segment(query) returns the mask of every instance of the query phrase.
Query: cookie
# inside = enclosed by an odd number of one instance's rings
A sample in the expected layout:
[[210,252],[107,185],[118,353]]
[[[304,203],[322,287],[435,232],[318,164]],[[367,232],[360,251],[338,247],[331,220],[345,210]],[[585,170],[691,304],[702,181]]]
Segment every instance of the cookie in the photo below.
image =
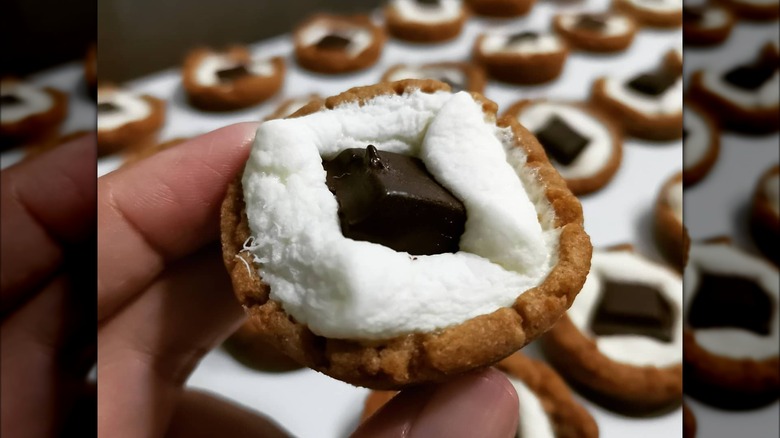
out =
[[565,180],[570,190],[576,195],[584,195],[599,190],[611,181],[620,165],[622,158],[623,141],[619,126],[610,119],[590,105],[577,102],[538,100],[522,100],[515,103],[506,111],[505,115],[516,119],[537,137],[556,169]]
[[420,65],[398,64],[393,66],[386,71],[381,80],[384,82],[392,82],[407,79],[433,79],[448,84],[453,92],[464,90],[474,92],[483,93],[486,83],[486,76],[484,71],[480,66],[466,62],[444,62]]
[[683,21],[682,14],[683,0],[613,0],[612,5],[612,9],[626,14],[632,17],[638,23],[642,26],[658,28],[676,28],[681,26]]
[[757,182],[752,201],[750,230],[755,244],[766,256],[776,264],[780,265],[780,229],[780,208],[779,204],[780,190],[780,167],[776,165],[767,170]]
[[753,1],[749,0],[715,0],[728,8],[737,16],[743,19],[755,21],[768,21],[777,20],[780,15],[780,3],[776,0]]
[[98,80],[97,73],[97,47],[93,42],[88,49],[84,61],[84,78],[89,92],[91,96],[96,97]]
[[669,263],[681,272],[686,264],[690,241],[688,233],[683,221],[683,173],[677,173],[667,180],[662,186],[656,198],[654,214],[654,233],[657,244],[661,252]]
[[629,78],[605,77],[597,79],[593,84],[590,98],[592,103],[620,123],[623,131],[629,135],[643,139],[657,141],[667,141],[679,139],[683,134],[683,107],[682,100],[683,82],[681,73],[670,67],[666,61],[654,71],[644,72]]
[[587,52],[606,53],[622,52],[629,47],[633,41],[637,28],[636,22],[627,15],[613,12],[594,13],[584,12],[563,12],[556,15],[553,19],[553,27],[567,42],[573,48]]
[[97,97],[97,138],[98,156],[103,156],[130,149],[141,149],[155,144],[158,132],[162,126],[165,118],[165,102],[152,96],[139,94],[113,85],[102,84],[98,86]]
[[696,418],[686,403],[683,403],[683,438],[695,438],[697,429],[697,425]]
[[166,150],[190,140],[190,137],[177,137],[161,143],[156,144],[152,146],[139,149],[131,149],[126,155],[124,165],[129,165],[142,160],[162,151]]
[[553,325],[571,303],[588,270],[591,246],[582,226],[581,206],[547,159],[533,135],[511,118],[495,119],[497,106],[477,93],[450,93],[448,85],[432,80],[409,80],[355,88],[297,112],[296,117],[261,123],[245,171],[229,188],[222,209],[223,257],[237,297],[266,340],[299,363],[350,384],[377,389],[399,389],[409,385],[441,381],[454,374],[493,364],[532,341]]
[[682,279],[675,272],[635,253],[626,245],[609,250],[594,250],[591,270],[583,287],[573,305],[561,319],[542,339],[543,352],[555,368],[580,392],[594,402],[622,414],[640,416],[655,415],[679,406],[682,398]]
[[687,5],[683,6],[683,31],[685,44],[696,46],[714,46],[723,43],[729,36],[736,20],[730,10],[717,4],[712,4],[706,3],[698,5]]
[[283,85],[285,74],[285,62],[280,56],[269,59],[254,57],[244,46],[234,46],[218,52],[208,48],[199,48],[190,52],[185,59],[182,71],[182,80],[189,102],[197,108],[208,111],[229,111],[249,107],[263,102],[278,92]]
[[[550,438],[595,438],[599,436],[598,426],[593,418],[573,397],[569,389],[557,373],[544,363],[526,356],[518,352],[497,363],[498,368],[504,371],[517,392],[519,404],[519,420],[517,437]],[[361,417],[361,422],[367,419],[395,396],[396,391],[371,391],[364,402],[364,407]]]
[[468,16],[468,13],[461,0],[391,0],[384,9],[385,21],[388,33],[396,38],[407,41],[419,43],[429,43],[442,42],[454,39],[459,35]]
[[483,66],[490,76],[502,81],[522,85],[528,85],[539,84],[551,81],[560,76],[569,53],[568,45],[562,38],[555,34],[524,31],[513,34],[492,32],[480,35],[475,42],[473,50],[473,58],[475,62]]
[[59,136],[59,129],[67,113],[68,107],[68,97],[65,93],[50,87],[40,87],[31,83],[15,78],[5,77],[0,82],[0,150],[23,145],[33,145],[46,146],[57,140]]
[[465,0],[469,9],[479,15],[500,18],[504,18],[515,17],[525,15],[531,10],[537,0]]
[[780,362],[778,356],[780,345],[780,326],[778,302],[780,298],[780,280],[777,267],[759,257],[751,255],[731,245],[727,239],[714,239],[710,241],[692,244],[684,277],[686,320],[684,340],[685,392],[703,402],[725,409],[750,409],[777,401],[780,390]]
[[264,121],[287,118],[311,102],[318,102],[322,100],[321,97],[316,94],[309,94],[311,95],[291,98],[287,99],[280,103],[276,109],[264,119]]
[[776,132],[780,127],[780,77],[778,47],[772,43],[766,43],[754,61],[736,66],[724,72],[711,69],[696,71],[691,77],[689,92],[691,98],[702,106],[711,110],[722,126],[732,130],[752,134],[763,134]]
[[686,187],[691,186],[702,180],[710,171],[716,162],[720,152],[720,129],[714,118],[700,106],[692,101],[686,100],[685,104],[683,138],[683,182]]
[[315,72],[329,74],[337,74],[357,71],[370,67],[376,63],[382,52],[386,38],[384,30],[380,27],[372,23],[370,17],[364,15],[346,16],[340,16],[324,14],[319,14],[312,17],[296,28],[294,34],[295,54],[297,61],[303,68]]
[[300,369],[301,365],[282,353],[276,348],[264,341],[251,321],[247,321],[223,343],[223,347],[231,356],[243,365],[258,371],[269,372],[280,372]]

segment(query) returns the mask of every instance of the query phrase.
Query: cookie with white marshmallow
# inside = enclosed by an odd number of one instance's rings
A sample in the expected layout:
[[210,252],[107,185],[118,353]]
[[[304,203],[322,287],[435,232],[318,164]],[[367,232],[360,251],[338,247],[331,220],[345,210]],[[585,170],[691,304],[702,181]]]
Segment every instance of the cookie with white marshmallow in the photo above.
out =
[[780,360],[778,355],[780,347],[780,275],[776,266],[760,257],[752,255],[732,245],[726,237],[692,244],[690,258],[684,274],[685,300],[685,335],[684,350],[685,372],[685,392],[703,402],[727,409],[748,409],[772,403],[777,400],[780,393]]
[[636,22],[643,26],[657,28],[676,28],[681,26],[683,21],[682,12],[683,0],[613,0],[612,5],[612,9],[622,12],[633,17]]
[[531,85],[549,82],[559,77],[562,72],[569,53],[569,46],[563,38],[554,33],[530,31],[522,31],[511,33],[493,31],[480,35],[476,40],[472,51],[473,60],[484,67],[490,76],[499,80],[510,83],[524,85]]
[[182,80],[189,102],[197,108],[208,111],[230,111],[249,107],[263,102],[278,92],[282,87],[285,75],[285,63],[282,57],[266,58],[253,56],[244,46],[234,46],[218,52],[208,48],[199,48],[190,52],[185,59],[182,71]]
[[597,79],[592,85],[590,101],[621,124],[621,128],[626,134],[643,139],[657,141],[667,141],[679,139],[683,134],[683,80],[681,71],[665,62],[655,69],[627,77],[618,77],[608,76]]
[[683,29],[685,44],[705,47],[718,45],[724,42],[729,36],[735,22],[735,18],[729,9],[716,3],[712,4],[708,3],[696,5],[685,5],[683,8]]
[[729,129],[750,134],[763,134],[775,132],[780,128],[780,70],[777,65],[780,59],[777,45],[771,42],[764,45],[752,61],[747,61],[724,71],[712,69],[702,70],[692,73],[689,93],[691,98],[712,111],[722,126]]
[[305,106],[313,102],[320,102],[322,99],[318,94],[311,94],[306,96],[292,97],[281,102],[273,112],[263,119],[264,121],[287,118]]
[[442,62],[421,65],[401,64],[394,65],[386,71],[382,78],[382,82],[393,82],[406,79],[432,79],[448,84],[453,92],[464,91],[462,90],[483,93],[486,83],[486,75],[484,69],[477,65],[466,62]]
[[450,375],[493,364],[514,352],[549,329],[570,305],[588,270],[591,246],[582,226],[581,206],[552,166],[535,138],[513,118],[496,118],[497,105],[476,93],[451,93],[447,85],[433,80],[407,80],[356,88],[325,100],[321,106],[308,105],[293,118],[268,121],[259,126],[245,170],[229,188],[222,209],[223,258],[238,298],[267,341],[298,362],[344,382],[376,389],[399,389],[410,385],[446,380]]
[[670,264],[681,272],[686,264],[690,243],[689,235],[683,221],[683,173],[677,173],[668,179],[661,187],[656,199],[654,215],[654,232],[656,241],[661,252]]
[[367,15],[343,16],[324,14],[319,14],[310,18],[296,28],[294,34],[295,54],[297,61],[303,68],[315,72],[329,74],[337,74],[358,71],[372,66],[377,62],[382,52],[386,39],[386,35],[383,28],[373,23]]
[[591,400],[607,408],[627,415],[638,416],[657,415],[679,406],[682,400],[683,311],[682,280],[679,274],[634,252],[630,246],[624,245],[607,250],[594,250],[590,273],[575,302],[563,317],[542,339],[542,347],[547,358],[574,388]]
[[619,125],[591,105],[584,103],[538,99],[540,100],[522,100],[515,103],[505,112],[506,116],[514,118],[537,137],[556,169],[566,181],[568,187],[576,195],[584,195],[600,190],[612,180],[622,160],[623,140]]
[[691,186],[705,178],[717,161],[720,151],[720,128],[717,122],[707,110],[690,100],[686,100],[685,104],[683,138],[683,182],[685,186]]
[[751,232],[754,242],[763,253],[776,264],[780,265],[780,217],[780,167],[776,164],[763,173],[756,184],[752,202],[751,215]]
[[68,97],[65,93],[50,87],[42,87],[17,78],[5,77],[0,82],[0,150],[23,145],[36,146],[48,145],[56,141],[59,136],[59,129],[67,113],[68,105]]
[[780,2],[777,0],[716,0],[720,3],[727,7],[737,16],[742,19],[753,21],[770,21],[777,20],[780,15]]
[[[498,363],[497,367],[505,373],[518,394],[519,416],[517,437],[546,438],[597,438],[599,434],[598,426],[589,412],[575,400],[566,384],[554,370],[544,363],[517,352]],[[371,391],[365,400],[361,420],[366,420],[388,402],[396,395],[396,391]]]
[[103,156],[122,151],[137,150],[151,146],[157,143],[157,135],[165,120],[165,101],[149,95],[143,95],[127,89],[108,84],[103,84],[98,86],[97,95],[97,134],[98,156]]
[[506,18],[522,16],[528,14],[537,0],[465,0],[470,10],[479,15],[484,16],[498,18]]
[[591,13],[587,12],[563,12],[556,15],[553,19],[554,30],[565,38],[571,47],[583,51],[601,53],[610,53],[621,52],[627,49],[632,43],[637,30],[637,23],[628,15],[614,12]]
[[385,22],[389,33],[396,38],[407,41],[419,43],[429,43],[442,42],[454,39],[459,35],[468,16],[468,11],[463,4],[462,0],[390,0],[384,9]]

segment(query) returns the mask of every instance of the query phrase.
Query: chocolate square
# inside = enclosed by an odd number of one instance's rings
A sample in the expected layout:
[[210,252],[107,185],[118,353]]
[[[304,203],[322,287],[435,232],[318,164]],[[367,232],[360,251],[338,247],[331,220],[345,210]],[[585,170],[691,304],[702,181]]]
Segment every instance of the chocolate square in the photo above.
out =
[[676,82],[679,77],[679,73],[669,70],[671,69],[662,68],[655,71],[641,74],[628,82],[626,86],[642,94],[655,97],[661,95],[671,87]]
[[706,12],[706,5],[691,5],[693,6],[683,5],[683,18],[685,22],[697,23],[703,19]]
[[751,91],[756,90],[765,84],[773,75],[778,68],[777,64],[762,59],[751,64],[739,66],[725,73],[723,79],[730,84],[742,89]]
[[351,41],[350,39],[342,36],[333,34],[329,34],[320,39],[316,46],[318,49],[325,50],[344,50],[350,45]]
[[366,149],[346,149],[331,160],[322,162],[327,174],[325,182],[338,201],[341,230],[345,237],[380,244],[401,252],[407,252],[413,255],[427,255],[459,251],[459,239],[465,229],[466,213],[464,205],[445,188],[438,184],[419,158],[378,150],[370,144]]
[[507,40],[506,45],[511,45],[528,41],[534,41],[539,38],[539,33],[532,31],[524,31],[516,33],[510,35]]
[[739,328],[764,336],[769,335],[771,321],[776,303],[773,303],[771,298],[754,280],[749,278],[706,271],[701,271],[699,284],[688,311],[688,323],[694,328],[713,328],[724,327]]
[[604,14],[595,14],[585,13],[578,16],[575,22],[575,27],[581,29],[600,32],[604,30],[606,26],[608,20],[608,16]]
[[671,342],[674,316],[671,305],[657,289],[647,284],[623,282],[605,279],[601,297],[590,324],[591,331],[598,336],[621,335],[640,335],[654,338],[664,342]]
[[20,104],[24,101],[14,94],[3,94],[1,95],[0,96],[0,105],[5,106],[12,106]]
[[108,114],[117,112],[122,108],[112,102],[103,102],[97,104],[97,114]]
[[243,64],[240,64],[233,67],[217,71],[216,74],[218,78],[221,82],[230,82],[235,80],[239,78],[251,75],[247,68],[247,66]]
[[589,142],[589,139],[581,135],[572,128],[564,121],[559,117],[554,115],[548,119],[544,126],[535,133],[537,138],[551,158],[562,165],[570,165],[579,155]]

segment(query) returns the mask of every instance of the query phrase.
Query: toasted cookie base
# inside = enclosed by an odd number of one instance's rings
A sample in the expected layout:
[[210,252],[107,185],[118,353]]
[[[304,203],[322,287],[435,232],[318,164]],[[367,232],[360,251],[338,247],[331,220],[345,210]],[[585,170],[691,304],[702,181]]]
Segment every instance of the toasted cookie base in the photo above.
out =
[[12,123],[0,123],[0,150],[4,150],[21,145],[38,145],[45,148],[56,145],[59,135],[59,129],[68,111],[68,95],[54,88],[46,87],[42,89],[52,98],[52,106],[45,111],[34,114]]
[[683,21],[682,14],[682,10],[670,12],[658,12],[641,9],[637,7],[627,0],[613,0],[612,5],[612,9],[616,11],[622,12],[634,18],[635,21],[642,26],[660,28],[676,28],[681,26]]
[[394,37],[406,41],[418,43],[428,43],[443,42],[451,40],[455,38],[459,35],[468,16],[464,7],[456,20],[433,23],[424,23],[411,21],[403,17],[392,5],[387,5],[384,10],[384,14],[386,21],[387,31]]
[[655,204],[654,217],[654,233],[657,245],[661,253],[670,264],[681,273],[686,264],[690,247],[690,239],[686,228],[676,217],[671,207],[667,202],[666,194],[673,185],[683,181],[683,175],[678,173],[664,183],[657,196]]
[[209,111],[229,111],[249,107],[263,102],[278,92],[283,85],[285,74],[285,63],[282,57],[275,57],[271,59],[274,70],[273,76],[260,76],[250,75],[238,78],[227,84],[221,84],[209,86],[201,85],[196,79],[196,72],[204,58],[217,53],[221,54],[241,62],[249,62],[252,58],[251,54],[245,47],[233,46],[221,52],[217,52],[204,48],[196,49],[188,54],[184,62],[182,73],[182,81],[190,104],[199,109]]
[[[598,120],[608,128],[614,146],[612,156],[599,172],[590,177],[565,179],[567,185],[574,195],[584,195],[589,194],[601,189],[611,181],[618,169],[622,160],[623,150],[623,139],[620,127],[604,114],[593,106],[585,103],[563,102],[572,106],[578,107]],[[512,105],[504,114],[505,117],[511,117],[517,120],[522,111],[528,106],[545,100],[542,99],[538,100],[521,100]]]
[[718,124],[712,116],[700,106],[691,100],[686,100],[685,104],[687,108],[695,110],[704,121],[710,133],[710,142],[708,150],[704,157],[694,165],[683,169],[683,183],[686,187],[691,186],[702,180],[711,170],[719,157],[720,151],[720,128]]
[[163,126],[166,102],[165,101],[148,95],[144,95],[140,97],[144,99],[151,108],[151,112],[149,116],[143,119],[130,122],[123,125],[115,129],[97,131],[97,139],[98,157],[112,154],[123,150],[136,149],[141,149],[152,146],[157,143],[158,130]]
[[605,89],[605,78],[599,78],[593,84],[590,98],[592,103],[610,116],[614,120],[621,122],[621,127],[625,133],[643,139],[657,141],[668,141],[680,139],[683,133],[683,114],[681,110],[678,114],[664,115],[649,115],[639,112],[632,108],[608,95]]
[[734,14],[740,18],[755,21],[770,21],[777,20],[780,15],[780,9],[777,4],[771,4],[763,5],[751,4],[744,1],[734,0],[715,0],[719,3],[730,9]]
[[504,18],[521,16],[527,14],[535,4],[536,0],[465,0],[470,10],[479,15],[498,18]]
[[224,349],[234,358],[243,365],[259,371],[274,372],[281,372],[290,371],[302,368],[302,366],[279,351],[279,350],[263,341],[262,337],[258,337],[257,330],[251,321],[247,321],[223,343]]
[[750,231],[754,242],[766,257],[773,261],[776,265],[780,266],[780,221],[777,213],[770,207],[770,201],[763,189],[762,189],[769,178],[780,173],[780,167],[776,165],[762,175],[758,182],[753,198],[751,212]]
[[717,118],[721,125],[731,130],[748,134],[763,134],[775,132],[780,128],[780,105],[770,108],[745,108],[706,88],[703,84],[703,74],[700,70],[691,75],[689,94],[690,98],[705,108],[711,108],[711,113]]
[[524,85],[533,85],[549,82],[559,77],[562,72],[570,50],[565,44],[561,51],[526,55],[511,53],[501,53],[485,54],[480,48],[485,35],[481,35],[475,42],[473,52],[473,58],[475,62],[483,66],[489,75],[494,78],[509,83]]
[[[294,34],[295,54],[298,64],[305,69],[315,72],[329,74],[336,74],[352,72],[368,68],[377,62],[382,52],[386,38],[386,34],[382,28],[373,24],[369,16],[363,15],[356,15],[347,17],[325,14],[318,14],[309,18],[295,29]],[[336,23],[347,23],[351,25],[360,26],[370,30],[372,34],[372,43],[360,53],[353,57],[342,51],[327,51],[318,49],[315,45],[304,45],[300,37],[302,30],[320,20]]]
[[[467,320],[460,324],[433,332],[408,334],[384,340],[368,341],[325,338],[312,333],[307,326],[296,321],[285,312],[281,304],[269,298],[269,286],[264,283],[249,254],[243,250],[243,244],[251,234],[246,216],[240,174],[230,186],[222,206],[221,232],[224,262],[232,280],[236,296],[258,328],[263,339],[299,363],[347,383],[377,389],[398,389],[411,385],[445,380],[452,375],[493,364],[517,350],[549,329],[569,307],[584,281],[589,265],[591,249],[589,238],[584,232],[581,206],[549,162],[542,148],[531,134],[512,119],[501,118],[497,125],[512,128],[518,147],[523,147],[528,153],[527,166],[533,168],[546,188],[546,196],[555,212],[555,226],[561,228],[558,262],[542,284],[519,294],[513,306]],[[407,90],[416,89],[430,93],[450,88],[445,84],[430,80],[408,80],[352,89],[319,103],[310,103],[292,116],[297,117],[332,108],[350,102],[364,102],[380,95],[402,94]],[[480,95],[473,96],[482,103],[485,112],[495,114],[497,106]]]
[[[467,62],[442,62],[442,63],[423,64],[419,67],[446,68],[450,68],[457,69],[463,72],[466,78],[465,89],[471,92],[483,93],[487,81],[485,72],[483,68],[477,65]],[[384,74],[381,79],[382,82],[389,82],[395,71],[407,67],[403,64],[398,64],[389,68]]]
[[683,31],[685,44],[693,46],[706,47],[716,46],[724,42],[729,37],[735,22],[734,16],[730,13],[727,13],[728,17],[726,24],[720,27],[710,28],[702,27],[692,23],[683,22]]
[[615,35],[604,35],[599,32],[585,30],[574,28],[567,28],[562,25],[561,14],[557,14],[553,19],[553,28],[571,47],[582,51],[598,53],[612,53],[621,52],[627,49],[632,43],[637,30],[637,24],[628,16],[626,16],[632,23],[629,31],[623,34]]

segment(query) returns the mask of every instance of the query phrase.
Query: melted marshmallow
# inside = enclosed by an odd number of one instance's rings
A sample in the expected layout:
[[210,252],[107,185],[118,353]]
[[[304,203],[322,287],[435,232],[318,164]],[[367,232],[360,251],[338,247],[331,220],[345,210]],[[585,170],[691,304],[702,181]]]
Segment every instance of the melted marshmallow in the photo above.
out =
[[678,222],[683,223],[683,185],[681,181],[668,186],[670,187],[667,190],[666,197],[666,201],[673,213]]
[[131,92],[117,89],[108,91],[104,90],[98,92],[97,103],[111,103],[120,108],[116,112],[98,114],[97,119],[97,127],[98,131],[111,130],[116,129],[128,123],[144,119],[151,115],[152,109],[148,102],[141,97]]
[[[631,21],[626,17],[622,15],[609,15],[605,23],[605,26],[600,33],[604,36],[612,36],[623,35],[630,32],[632,27]],[[559,20],[562,27],[569,30],[575,30],[577,29],[576,25],[581,14],[577,13],[567,13],[561,15]]]
[[0,111],[0,123],[5,124],[15,123],[28,117],[42,113],[49,110],[53,106],[54,102],[51,96],[44,90],[30,84],[16,81],[1,81],[0,86],[3,95],[9,94],[17,97],[21,102],[14,105],[4,105],[2,111]]
[[[664,267],[641,257],[629,251],[611,251],[595,250],[593,254],[591,268],[582,289],[567,314],[571,321],[582,333],[593,337],[599,351],[611,360],[635,366],[647,366],[666,367],[678,364],[682,361],[682,282],[679,277]],[[649,337],[638,335],[624,335],[594,336],[590,331],[590,321],[594,314],[602,292],[602,284],[605,277],[617,281],[640,282],[657,288],[670,304],[674,320],[672,331],[672,341],[668,343]]]
[[561,103],[547,102],[540,102],[525,107],[519,115],[518,121],[533,133],[542,128],[552,116],[557,115],[570,126],[581,135],[589,139],[588,144],[570,165],[566,166],[553,161],[556,168],[564,179],[585,178],[590,177],[601,171],[609,162],[614,153],[617,146],[613,142],[609,129],[600,121],[578,107]]
[[682,10],[683,0],[625,0],[630,4],[639,9],[657,13],[671,13]]
[[444,78],[455,84],[461,84],[464,88],[468,85],[463,71],[457,68],[437,67],[424,67],[404,66],[395,70],[388,78],[389,82],[407,79],[435,79],[440,80]]
[[509,380],[515,389],[519,400],[519,417],[518,428],[516,438],[555,438],[554,430],[548,414],[546,413],[540,400],[534,392],[522,381],[507,374]]
[[687,134],[684,140],[683,159],[683,165],[686,170],[690,169],[696,166],[706,157],[712,146],[712,135],[709,126],[703,116],[694,107],[687,107],[684,113],[684,126]]
[[[487,121],[481,107],[468,93],[426,93],[414,91],[402,95],[378,96],[360,106],[353,102],[298,118],[269,121],[259,127],[243,177],[244,197],[253,242],[248,247],[262,266],[263,280],[270,285],[271,298],[281,303],[285,311],[319,335],[335,338],[384,339],[412,332],[428,332],[454,325],[512,304],[520,293],[541,283],[557,261],[558,230],[554,228],[554,215],[534,174],[524,166],[526,157],[521,148],[514,147],[510,128],[496,128],[494,120]],[[346,148],[365,148],[369,143],[381,150],[418,156],[432,175],[465,204],[468,216],[459,252],[414,257],[378,244],[344,238],[339,225],[337,201],[326,186],[322,160],[331,158]]]
[[521,42],[515,43],[507,46],[506,44],[510,36],[509,34],[486,34],[481,43],[480,48],[484,54],[511,53],[509,54],[530,55],[559,52],[564,49],[560,40],[556,35],[550,34],[540,34],[538,38],[525,40]]
[[[229,69],[242,64],[231,57],[219,54],[210,54],[204,58],[196,68],[195,75],[195,79],[201,86],[213,86],[220,85],[221,81],[217,75],[218,71]],[[275,70],[273,65],[268,59],[253,59],[247,65],[247,69],[252,75],[269,77],[273,75]]]
[[301,31],[300,36],[301,41],[304,46],[315,45],[323,38],[328,35],[334,34],[349,39],[350,43],[345,50],[351,57],[355,57],[359,55],[371,45],[373,39],[371,31],[363,27],[353,25],[339,24],[332,24],[328,21],[324,20],[320,20],[311,24]]
[[771,208],[776,214],[780,214],[780,174],[774,174],[767,179],[764,184],[763,190],[768,199]]
[[415,22],[429,24],[455,21],[462,15],[462,0],[441,0],[439,5],[428,6],[417,2],[414,0],[393,0],[391,5],[405,20]]
[[682,75],[675,83],[659,96],[647,96],[629,88],[623,80],[619,80],[608,76],[605,81],[605,93],[612,98],[631,108],[648,116],[663,115],[670,115],[682,113],[683,107],[682,97],[683,89]]
[[713,354],[734,359],[747,359],[762,360],[778,356],[780,348],[780,319],[778,305],[780,298],[780,287],[777,269],[763,259],[748,254],[728,244],[722,243],[694,244],[690,246],[689,261],[684,273],[685,301],[686,309],[692,304],[700,279],[700,267],[712,272],[735,275],[751,278],[770,296],[775,307],[772,316],[769,335],[762,336],[744,329],[728,327],[694,329],[694,335],[698,345]]
[[747,109],[756,108],[770,108],[777,107],[780,102],[780,71],[776,70],[772,77],[768,80],[757,90],[745,90],[734,86],[722,79],[722,73],[710,70],[705,70],[702,76],[702,86],[712,92],[724,98],[737,105]]

